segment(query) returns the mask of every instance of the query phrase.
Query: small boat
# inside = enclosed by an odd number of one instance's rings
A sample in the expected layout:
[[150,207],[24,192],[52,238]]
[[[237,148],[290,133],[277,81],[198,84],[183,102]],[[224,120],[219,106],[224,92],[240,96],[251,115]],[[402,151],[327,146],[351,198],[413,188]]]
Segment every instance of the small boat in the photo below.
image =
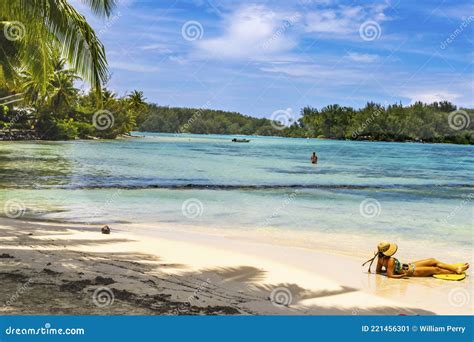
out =
[[233,140],[232,138],[232,142],[243,143],[247,143],[251,141],[247,139],[238,139],[234,138]]

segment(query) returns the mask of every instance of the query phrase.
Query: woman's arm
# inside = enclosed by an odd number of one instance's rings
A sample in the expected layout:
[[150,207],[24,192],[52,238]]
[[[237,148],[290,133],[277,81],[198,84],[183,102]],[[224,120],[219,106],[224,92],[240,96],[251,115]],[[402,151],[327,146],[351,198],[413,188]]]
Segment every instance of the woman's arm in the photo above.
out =
[[395,267],[395,263],[392,257],[390,259],[387,264],[387,274],[386,272],[387,277],[392,278],[403,278],[407,276],[404,274],[396,274],[394,273]]
[[377,261],[376,272],[378,274],[382,273],[382,266],[383,268],[382,258],[378,257]]

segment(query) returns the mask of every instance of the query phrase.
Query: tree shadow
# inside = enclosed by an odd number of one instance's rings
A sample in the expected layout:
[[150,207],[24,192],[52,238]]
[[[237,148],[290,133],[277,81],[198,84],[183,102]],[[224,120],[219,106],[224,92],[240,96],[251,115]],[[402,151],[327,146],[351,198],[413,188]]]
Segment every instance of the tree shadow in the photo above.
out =
[[[3,289],[0,294],[0,312],[5,315],[16,314],[52,315],[57,314],[84,315],[252,315],[268,314],[273,315],[332,315],[365,314],[434,314],[428,310],[384,306],[368,308],[308,305],[300,304],[304,300],[343,295],[359,290],[342,286],[335,290],[315,291],[290,283],[265,284],[266,270],[246,265],[235,267],[215,267],[196,271],[183,264],[167,263],[157,256],[144,253],[120,252],[108,252],[92,253],[73,249],[79,247],[131,241],[126,239],[103,238],[97,239],[63,239],[53,240],[36,238],[65,233],[72,228],[66,225],[59,225],[44,231],[44,225],[18,222],[0,228],[0,235],[11,239],[1,240],[0,259],[0,283]],[[282,303],[275,300],[274,291],[285,289],[292,301]],[[33,249],[24,248],[34,245]],[[101,232],[96,228],[98,236]]]

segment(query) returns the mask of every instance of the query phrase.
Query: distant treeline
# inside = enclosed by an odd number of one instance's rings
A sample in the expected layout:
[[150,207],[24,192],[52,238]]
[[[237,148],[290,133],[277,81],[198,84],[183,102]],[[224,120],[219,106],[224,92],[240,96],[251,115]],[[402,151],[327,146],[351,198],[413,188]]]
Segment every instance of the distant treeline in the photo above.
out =
[[[474,110],[470,109],[460,109],[448,102],[436,102],[428,105],[420,102],[405,107],[400,104],[385,106],[369,102],[364,108],[358,109],[336,105],[327,106],[319,110],[312,107],[306,107],[302,109],[300,119],[292,121],[291,114],[283,111],[276,117],[285,122],[278,122],[267,119],[260,119],[233,112],[206,109],[178,108],[149,105],[141,120],[137,120],[138,130],[147,131],[178,133],[268,135],[291,137],[310,137],[351,140],[395,141],[443,142],[462,144],[474,144],[473,122]],[[282,125],[290,121],[290,126]]]
[[142,131],[148,131],[172,133],[216,134],[268,135],[280,135],[280,131],[272,126],[272,121],[267,119],[250,117],[236,112],[228,112],[219,110],[172,107],[166,107],[154,105],[149,105],[147,113],[145,114],[142,122],[138,122],[138,129]]
[[[106,87],[110,78],[103,46],[97,35],[84,18],[78,15],[71,6],[46,6],[46,1],[2,1],[0,7],[0,29],[4,34],[0,34],[0,140],[22,140],[31,139],[54,140],[89,139],[110,139],[127,136],[134,130],[180,133],[266,135],[362,140],[445,142],[465,144],[473,144],[472,118],[474,111],[470,109],[457,108],[449,102],[440,102],[429,104],[417,103],[407,107],[397,104],[386,106],[370,103],[360,109],[335,105],[322,108],[304,107],[297,121],[288,111],[280,110],[273,113],[270,119],[260,119],[220,110],[163,107],[148,103],[142,91],[135,90],[120,97]],[[93,11],[101,16],[109,17],[114,7],[114,1],[96,1],[85,1]],[[81,78],[91,86],[91,91],[83,92],[75,86]],[[23,29],[10,36],[15,23],[20,23]],[[271,113],[260,113],[265,117]]]

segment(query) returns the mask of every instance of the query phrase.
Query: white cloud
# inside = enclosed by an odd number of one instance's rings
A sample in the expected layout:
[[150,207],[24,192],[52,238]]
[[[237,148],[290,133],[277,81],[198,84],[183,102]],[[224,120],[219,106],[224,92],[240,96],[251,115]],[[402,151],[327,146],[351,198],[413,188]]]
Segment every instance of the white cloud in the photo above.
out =
[[349,33],[352,22],[349,18],[344,18],[339,16],[336,11],[332,10],[322,10],[315,12],[309,13],[306,17],[306,27],[309,32],[330,33]]
[[384,11],[388,5],[384,3],[368,6],[339,6],[335,8],[330,8],[315,10],[308,13],[305,18],[306,31],[315,33],[337,35],[342,36],[346,36],[354,34],[358,34],[360,25],[367,20],[373,20],[380,24],[380,23],[389,19],[384,13]]
[[452,4],[445,4],[445,6],[440,6],[433,10],[428,7],[426,8],[426,12],[428,16],[435,15],[442,18],[447,18],[461,20],[465,20],[471,14],[474,12],[474,4],[470,3],[458,5]]
[[155,44],[150,44],[142,46],[141,49],[144,50],[157,50],[158,52],[165,53],[169,53],[173,52],[169,49],[168,45],[160,43],[153,43]]
[[323,84],[326,86],[360,84],[366,77],[366,72],[363,70],[358,70],[354,68],[338,66],[336,67],[327,65],[295,63],[296,64],[276,65],[269,67],[262,67],[261,70],[270,73],[278,73],[287,75],[291,77],[297,77],[305,79],[309,81],[313,84]]
[[109,67],[116,69],[135,72],[141,72],[145,73],[152,72],[156,72],[160,70],[160,69],[154,66],[148,66],[143,64],[133,63],[124,62],[112,61],[113,62],[109,62]]
[[426,103],[430,103],[442,101],[447,101],[455,103],[458,98],[462,97],[462,95],[455,93],[443,91],[439,91],[433,90],[435,91],[430,91],[415,93],[406,94],[405,96],[410,98],[412,104],[419,101]]
[[197,44],[199,49],[207,56],[213,56],[233,59],[246,58],[250,57],[257,60],[263,56],[288,51],[296,45],[296,41],[291,33],[291,27],[299,22],[300,16],[298,13],[281,13],[275,12],[261,5],[252,5],[250,6],[242,7],[225,18],[224,23],[224,33],[219,37],[200,40]]
[[373,54],[361,53],[357,53],[351,52],[347,54],[349,59],[357,62],[361,62],[368,63],[373,62],[379,59],[379,55]]
[[299,0],[300,4],[308,6],[309,5],[315,4],[316,5],[326,5],[326,6],[331,4],[335,1],[333,0]]

